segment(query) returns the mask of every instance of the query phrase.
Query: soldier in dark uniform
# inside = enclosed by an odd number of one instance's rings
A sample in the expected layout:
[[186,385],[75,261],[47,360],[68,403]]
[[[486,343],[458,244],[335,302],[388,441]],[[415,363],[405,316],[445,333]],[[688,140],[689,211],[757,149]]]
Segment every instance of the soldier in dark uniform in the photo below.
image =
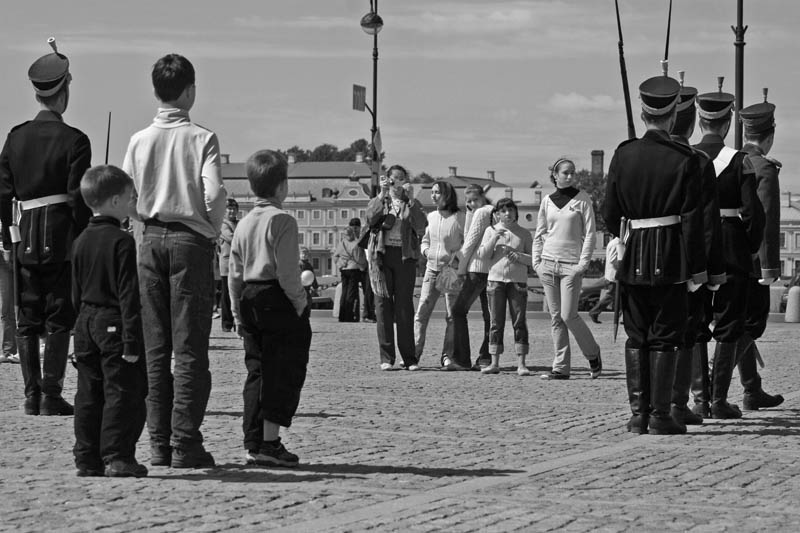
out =
[[[689,307],[685,345],[678,352],[678,360],[673,388],[671,414],[676,421],[689,425],[703,424],[703,414],[694,412],[687,407],[693,374],[705,376],[705,383],[708,383],[708,363],[707,344],[711,337],[709,327],[712,317],[712,295],[726,279],[721,248],[721,228],[715,169],[707,155],[697,151],[700,159],[701,203],[703,212],[704,244],[709,282],[687,296]],[[671,138],[686,147],[690,147],[689,139],[695,130],[696,112],[695,99],[697,95],[697,88],[684,86],[684,71],[678,71],[681,84],[680,101],[677,105],[677,116],[671,132]],[[706,406],[709,400],[705,398]]]
[[[16,248],[17,289],[19,306],[17,340],[25,388],[24,413],[34,415],[72,415],[73,407],[61,397],[71,330],[75,318],[70,295],[71,278],[70,255],[73,240],[87,224],[91,215],[79,192],[80,179],[90,164],[91,152],[89,138],[80,131],[65,124],[61,117],[68,105],[71,76],[67,57],[57,52],[55,42],[51,40],[54,52],[37,59],[30,68],[28,73],[41,109],[34,119],[14,127],[8,135],[0,157],[0,220],[3,230],[4,254],[11,250],[9,228],[13,225],[12,200],[17,199],[22,212],[19,224],[21,239]],[[39,337],[46,334],[44,361],[40,369]]]
[[761,387],[761,378],[757,370],[756,359],[761,360],[755,340],[761,337],[766,327],[770,303],[770,285],[780,277],[779,237],[780,231],[780,196],[778,176],[781,164],[767,155],[773,146],[775,126],[774,115],[775,106],[766,101],[767,89],[764,89],[764,102],[746,107],[739,112],[743,123],[745,143],[741,150],[746,153],[755,170],[757,193],[765,214],[765,225],[762,243],[754,260],[754,268],[748,281],[747,303],[744,335],[740,338],[737,355],[741,382],[744,389],[743,406],[745,410],[774,407],[781,404],[784,400],[782,396],[766,394]]
[[[686,427],[672,419],[670,405],[678,351],[685,343],[686,316],[688,308],[687,289],[694,290],[707,281],[704,245],[699,156],[689,148],[670,140],[669,133],[675,120],[681,84],[666,75],[645,80],[639,88],[642,105],[642,118],[648,130],[641,138],[623,142],[617,149],[610,163],[604,213],[607,227],[626,244],[616,277],[621,283],[621,302],[627,336],[625,354],[627,385],[632,416],[627,426],[629,431],[636,433],[673,434],[686,433]],[[620,231],[620,221],[627,218],[627,231]]]
[[[713,418],[741,418],[741,412],[738,407],[727,402],[727,395],[737,357],[737,344],[744,333],[744,323],[748,281],[753,268],[752,255],[757,252],[763,236],[764,220],[763,210],[756,194],[754,169],[745,153],[725,146],[724,139],[730,129],[734,95],[722,92],[722,78],[718,78],[718,91],[699,95],[697,99],[700,128],[704,136],[695,148],[704,152],[712,160],[716,175],[722,231],[722,253],[725,265],[726,281],[714,295],[713,304],[713,316],[716,323],[713,333],[716,344],[711,373],[711,400],[710,413]],[[701,402],[699,410],[705,409]]]

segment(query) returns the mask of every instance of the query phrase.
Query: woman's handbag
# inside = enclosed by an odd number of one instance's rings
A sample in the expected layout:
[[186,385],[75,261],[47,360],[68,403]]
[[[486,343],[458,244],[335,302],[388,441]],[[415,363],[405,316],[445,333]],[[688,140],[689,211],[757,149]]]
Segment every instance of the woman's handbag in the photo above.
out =
[[456,269],[449,265],[445,265],[441,269],[437,276],[435,283],[436,289],[445,294],[450,295],[457,295],[461,290],[463,286],[463,279],[458,276]]

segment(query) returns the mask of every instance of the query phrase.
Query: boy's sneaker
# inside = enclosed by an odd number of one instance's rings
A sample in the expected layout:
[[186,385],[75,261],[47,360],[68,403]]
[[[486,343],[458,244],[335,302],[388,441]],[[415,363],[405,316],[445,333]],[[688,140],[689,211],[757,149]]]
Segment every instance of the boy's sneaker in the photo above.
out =
[[546,380],[566,380],[571,377],[567,374],[563,374],[559,372],[555,371],[550,371],[552,372],[546,373],[541,375],[540,378]]
[[393,370],[393,365],[385,362],[380,364],[380,370],[383,371],[388,371]]
[[420,370],[420,369],[419,365],[415,364],[413,364],[407,367],[408,371],[416,371]]
[[202,445],[190,450],[178,448],[173,448],[171,462],[172,468],[211,468],[215,467],[215,462],[212,454],[205,450]]
[[152,466],[171,466],[172,456],[172,446],[151,446],[151,458],[150,462]]
[[131,462],[127,462],[122,460],[113,460],[105,466],[105,477],[134,477],[139,478],[147,476],[148,472],[147,468],[135,461]]
[[8,356],[7,355],[8,362],[11,363],[16,364],[20,364],[20,358],[18,354],[12,354]]
[[598,353],[597,357],[589,361],[590,367],[590,374],[592,379],[596,379],[601,375],[602,371],[602,362],[600,354]]
[[288,451],[279,438],[271,443],[264,442],[257,452],[248,451],[247,456],[247,463],[268,466],[274,466],[295,467],[299,464],[299,460],[298,456]]

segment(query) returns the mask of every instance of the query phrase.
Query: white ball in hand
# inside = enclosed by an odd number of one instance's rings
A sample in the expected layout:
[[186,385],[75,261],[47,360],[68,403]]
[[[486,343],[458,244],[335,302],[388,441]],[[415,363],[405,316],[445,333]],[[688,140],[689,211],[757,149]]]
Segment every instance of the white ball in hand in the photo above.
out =
[[312,286],[315,280],[315,276],[313,272],[309,270],[306,270],[301,273],[301,282],[304,287]]

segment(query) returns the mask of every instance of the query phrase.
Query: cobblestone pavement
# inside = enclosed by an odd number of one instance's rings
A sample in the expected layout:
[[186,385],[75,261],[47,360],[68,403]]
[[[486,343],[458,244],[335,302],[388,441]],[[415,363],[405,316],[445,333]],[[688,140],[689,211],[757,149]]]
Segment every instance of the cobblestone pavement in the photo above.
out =
[[[302,466],[293,470],[245,466],[241,444],[243,360],[240,342],[214,324],[211,358],[214,385],[203,432],[219,466],[208,470],[178,470],[151,466],[148,479],[76,478],[72,458],[72,417],[25,417],[20,410],[22,385],[19,365],[0,364],[0,530],[5,531],[338,531],[693,531],[800,531],[800,373],[798,324],[771,323],[760,345],[767,367],[762,370],[765,389],[787,397],[781,408],[748,413],[739,421],[710,421],[682,436],[635,436],[623,430],[628,416],[621,340],[612,344],[610,323],[590,324],[603,350],[604,372],[600,379],[590,380],[587,362],[576,352],[572,380],[548,382],[537,377],[549,368],[552,354],[548,319],[530,318],[532,377],[517,377],[513,355],[503,356],[504,374],[490,377],[474,372],[447,373],[435,369],[444,326],[440,318],[431,323],[422,372],[379,372],[375,324],[339,324],[326,313],[312,317],[314,335],[308,376],[296,423],[283,436],[288,448],[301,456]],[[138,447],[139,460],[150,466],[146,430]],[[68,369],[65,396],[74,397],[76,374]],[[742,391],[735,376],[730,398],[739,404]],[[473,316],[473,346],[477,340],[478,320]]]

